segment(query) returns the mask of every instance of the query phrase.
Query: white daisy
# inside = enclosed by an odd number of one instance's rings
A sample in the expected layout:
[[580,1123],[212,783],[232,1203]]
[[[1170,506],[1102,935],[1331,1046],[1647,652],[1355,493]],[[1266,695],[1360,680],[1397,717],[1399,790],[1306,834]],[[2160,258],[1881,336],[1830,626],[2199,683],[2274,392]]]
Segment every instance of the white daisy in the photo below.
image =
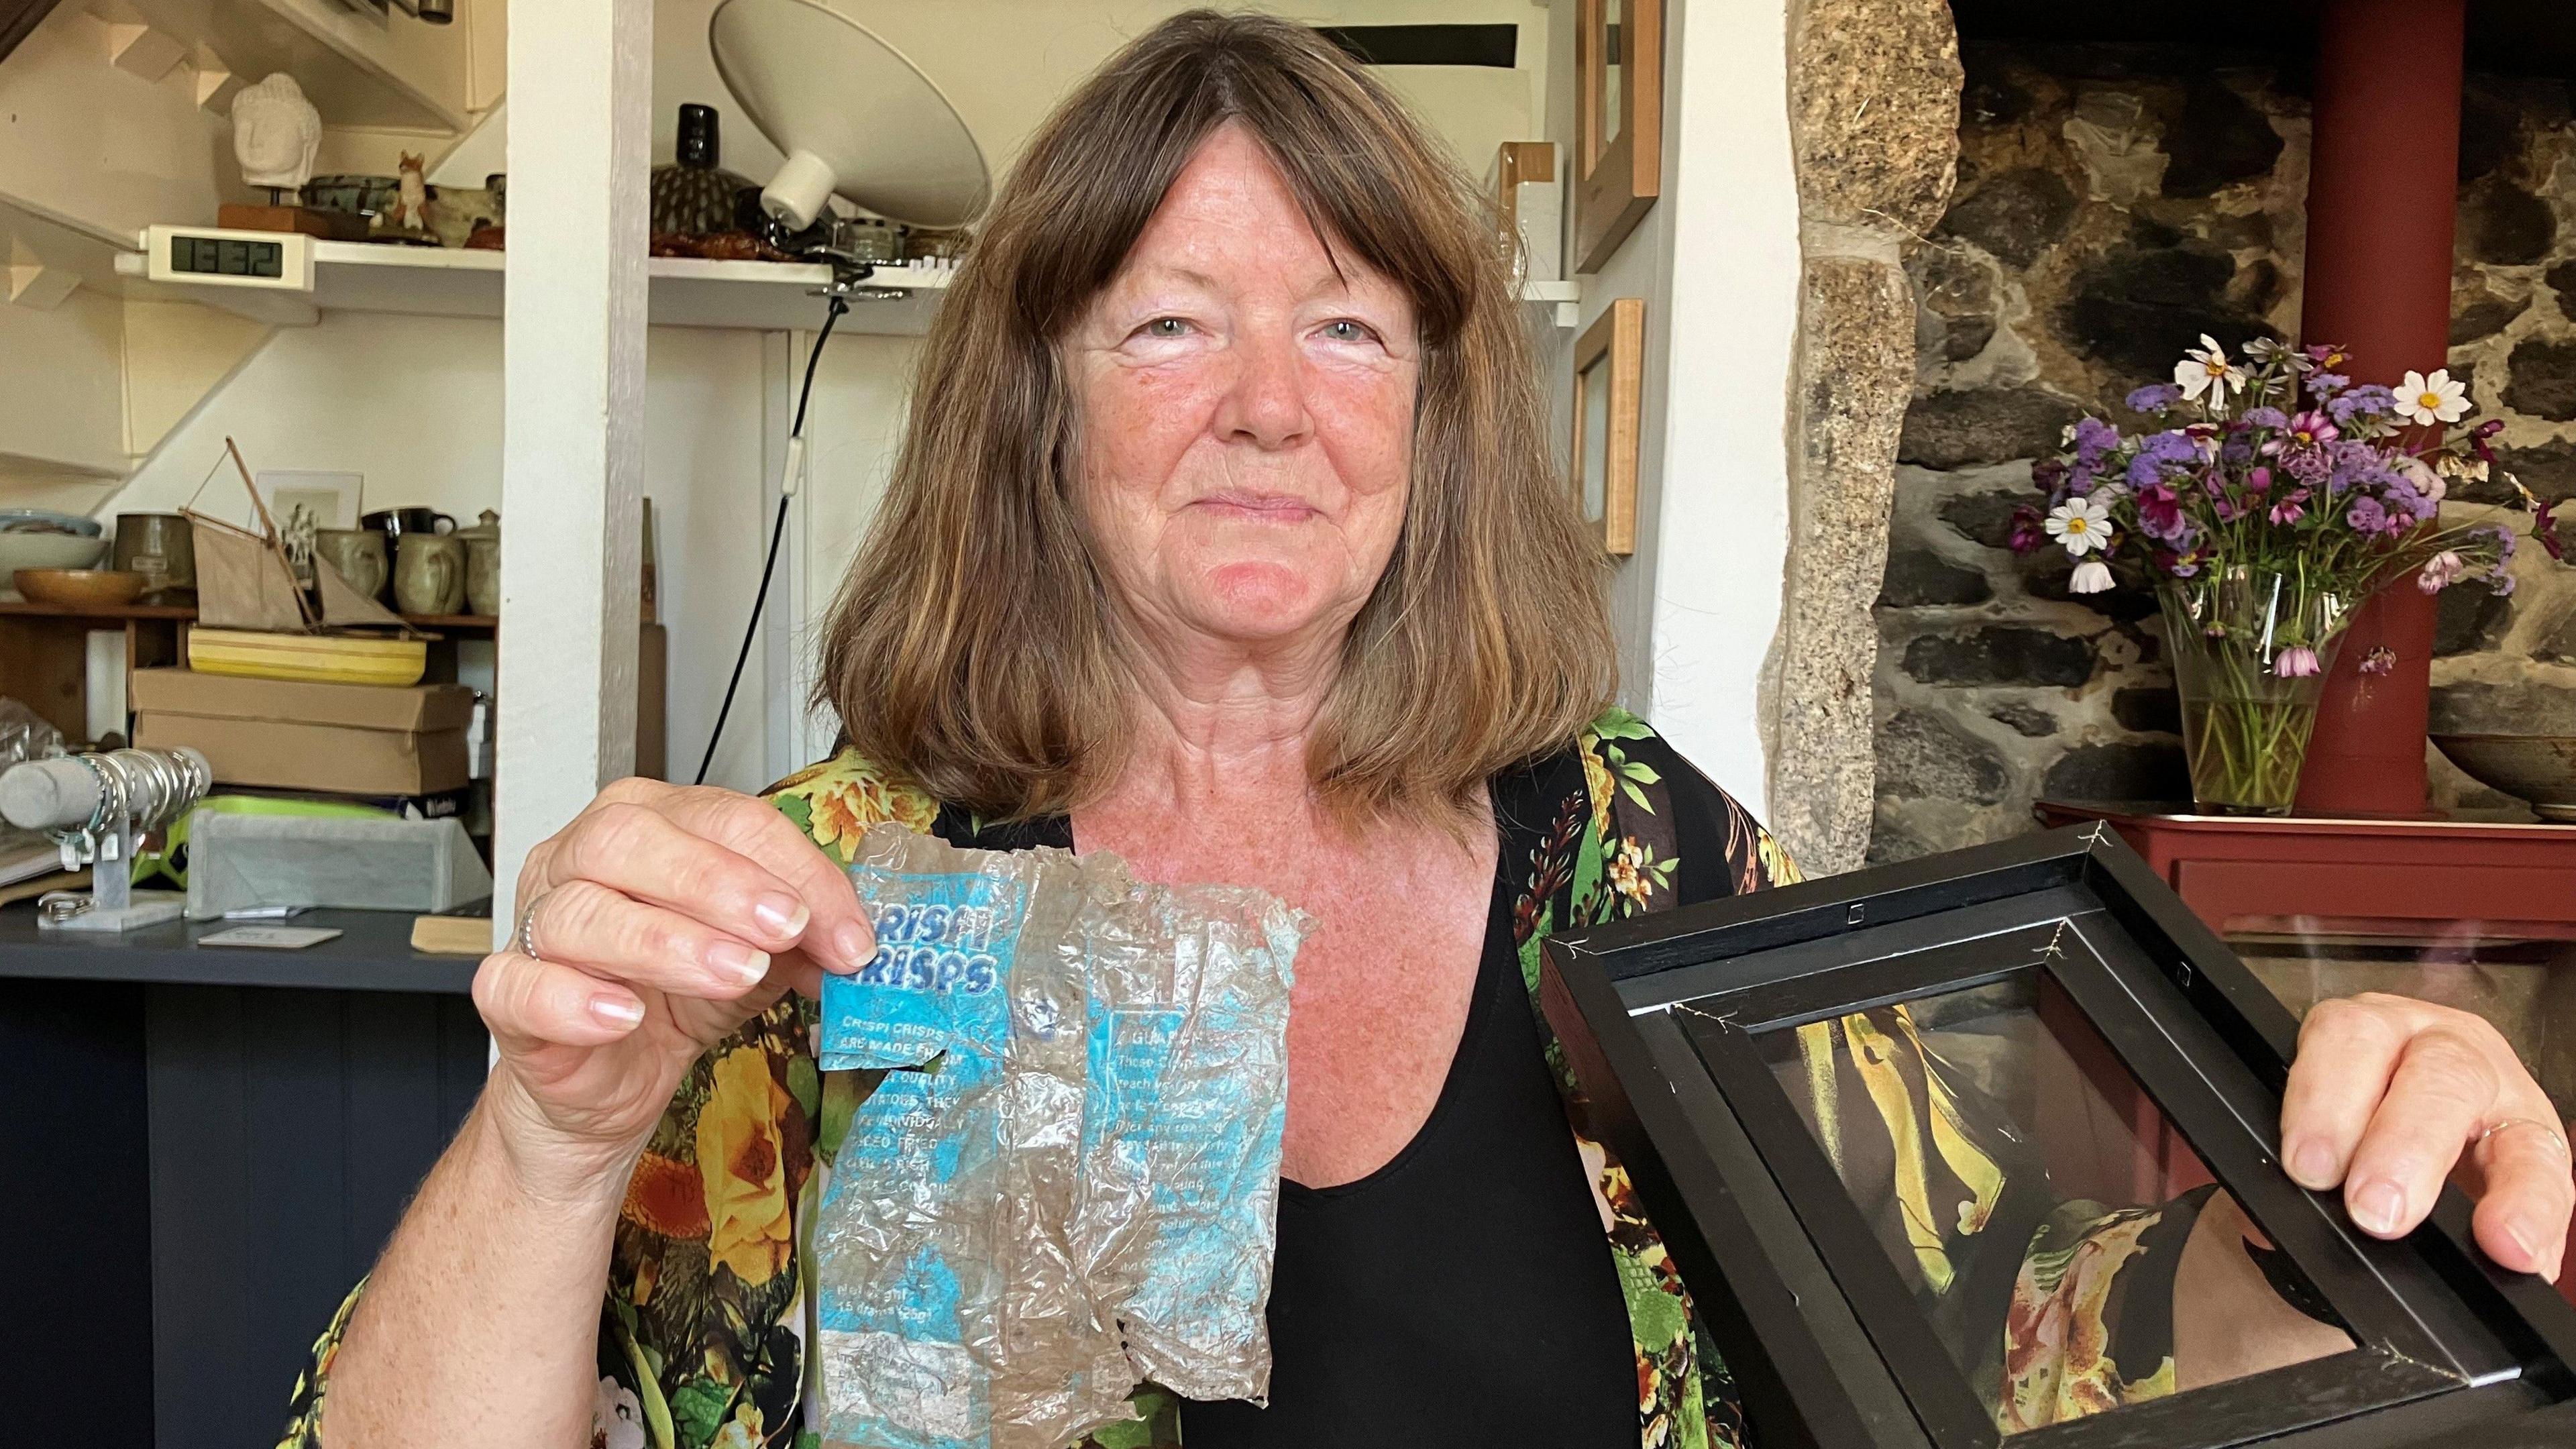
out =
[[2446,424],[2458,421],[2470,410],[2464,384],[2451,378],[2446,369],[2437,369],[2429,375],[2409,370],[2395,390],[2396,412],[2407,422],[2418,425]]
[[2109,566],[2098,557],[2080,563],[2072,574],[2069,584],[2070,593],[2089,594],[2107,591],[2113,587],[2114,580]]
[[2052,509],[2044,524],[2047,532],[2058,540],[2068,553],[2079,558],[2096,549],[2108,549],[2112,536],[2107,503],[2094,497],[2071,498]]
[[2228,395],[2242,388],[2246,380],[2246,373],[2228,358],[2221,347],[2211,335],[2204,333],[2200,339],[2202,346],[2187,352],[2185,358],[2177,363],[2173,380],[2181,388],[2186,399],[2197,401],[2206,393],[2211,393],[2211,402],[2223,402]]

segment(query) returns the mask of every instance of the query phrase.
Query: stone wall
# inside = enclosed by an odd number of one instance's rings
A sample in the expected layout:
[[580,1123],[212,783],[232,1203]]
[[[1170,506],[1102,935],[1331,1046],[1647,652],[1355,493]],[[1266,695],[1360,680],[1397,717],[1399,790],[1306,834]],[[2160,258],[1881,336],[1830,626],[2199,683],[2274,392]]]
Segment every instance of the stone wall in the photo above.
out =
[[[2062,427],[2087,410],[2127,422],[2118,400],[2139,383],[2166,380],[2179,353],[2205,331],[2235,349],[2253,335],[2296,338],[2309,120],[2300,78],[2256,59],[2199,48],[1976,43],[1966,47],[1959,183],[1947,212],[1907,263],[1916,296],[1916,390],[1902,429],[1886,568],[1879,597],[1873,859],[1897,859],[2028,830],[2035,798],[2187,799],[2176,704],[2152,600],[2125,592],[2073,597],[2060,550],[2018,558],[2003,547],[2011,509],[2030,494],[2029,460],[2057,450]],[[2576,207],[2576,133],[2563,84],[2473,79],[2465,127],[2453,360],[2485,414],[2506,416],[2505,461],[2546,497],[2576,494]],[[2436,718],[2474,727],[2576,716],[2576,579],[2527,549],[2514,599],[2465,588],[2446,595],[2435,670]],[[2435,756],[2436,798],[2513,817],[2521,807],[2468,782]]]
[[1949,205],[1958,142],[1960,81],[1956,36],[1947,0],[1799,0],[1790,12],[1791,126],[1800,198],[1802,276],[1791,415],[1791,524],[1781,624],[1766,671],[1765,727],[1770,827],[1811,874],[1839,872],[1861,864],[1871,833],[1874,791],[1872,688],[1877,640],[1871,611],[1886,553],[1899,434],[1912,390],[1913,304],[1904,259]]

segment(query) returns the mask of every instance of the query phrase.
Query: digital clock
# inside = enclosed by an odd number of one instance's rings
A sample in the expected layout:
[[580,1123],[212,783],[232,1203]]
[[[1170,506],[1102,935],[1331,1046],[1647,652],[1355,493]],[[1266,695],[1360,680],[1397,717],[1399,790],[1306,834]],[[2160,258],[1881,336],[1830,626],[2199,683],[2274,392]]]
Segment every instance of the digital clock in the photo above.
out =
[[146,276],[153,281],[259,287],[306,292],[312,291],[314,237],[302,234],[228,229],[153,226],[146,233]]

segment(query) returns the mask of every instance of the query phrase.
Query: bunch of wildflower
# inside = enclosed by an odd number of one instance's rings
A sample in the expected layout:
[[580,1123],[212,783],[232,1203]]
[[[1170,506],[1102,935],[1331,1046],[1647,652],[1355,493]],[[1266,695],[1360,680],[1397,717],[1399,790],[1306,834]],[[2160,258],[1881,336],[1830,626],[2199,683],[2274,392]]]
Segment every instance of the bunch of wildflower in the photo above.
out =
[[[2033,466],[2042,501],[2016,511],[2010,542],[2023,553],[2054,543],[2076,561],[2069,587],[2078,594],[2109,590],[2123,573],[2135,581],[2194,578],[2211,569],[2244,569],[2296,577],[2305,588],[2357,600],[2407,570],[2427,593],[2467,580],[2510,593],[2515,534],[2492,517],[2445,528],[2439,514],[2453,481],[2488,479],[2499,420],[2463,425],[2471,409],[2464,385],[2444,371],[2406,374],[2397,388],[2351,382],[2341,349],[2255,340],[2235,359],[2206,333],[2176,366],[2173,381],[2140,388],[2127,397],[2128,409],[2156,425],[2130,434],[2089,415],[2066,430],[2064,454]],[[2547,508],[2506,474],[2534,518],[2532,532],[2555,557],[2562,551]],[[2287,674],[2315,664],[2292,649],[2274,667]]]

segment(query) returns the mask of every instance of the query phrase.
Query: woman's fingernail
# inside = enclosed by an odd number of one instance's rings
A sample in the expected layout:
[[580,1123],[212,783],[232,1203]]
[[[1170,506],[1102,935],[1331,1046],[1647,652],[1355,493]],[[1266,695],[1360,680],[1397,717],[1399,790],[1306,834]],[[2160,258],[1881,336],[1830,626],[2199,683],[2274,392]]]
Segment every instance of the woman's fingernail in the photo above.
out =
[[2303,1185],[2312,1189],[2321,1190],[2331,1187],[2335,1182],[2336,1166],[2333,1152],[2321,1139],[2309,1138],[2294,1145],[2289,1155],[2289,1168],[2292,1176]]
[[853,968],[864,965],[873,953],[873,942],[867,931],[854,921],[839,926],[834,934],[834,947],[841,959]]
[[2559,1265],[2542,1261],[2538,1245],[2538,1235],[2522,1220],[2508,1217],[2503,1224],[2503,1232],[2525,1261],[2531,1265],[2531,1271],[2553,1272]]
[[2375,1234],[2389,1234],[2395,1231],[2405,1211],[2406,1199],[2403,1190],[2393,1182],[2383,1180],[2366,1184],[2354,1194],[2350,1206],[2351,1215],[2359,1226]]
[[733,984],[746,986],[756,983],[767,973],[769,956],[737,941],[727,939],[713,942],[706,950],[706,965]]
[[644,1013],[642,1005],[632,999],[604,994],[592,996],[589,1003],[590,1013],[604,1025],[615,1027],[631,1027],[640,1022]]
[[763,928],[776,935],[789,936],[800,934],[807,921],[809,912],[801,901],[793,897],[781,895],[762,896],[754,903],[753,914]]

